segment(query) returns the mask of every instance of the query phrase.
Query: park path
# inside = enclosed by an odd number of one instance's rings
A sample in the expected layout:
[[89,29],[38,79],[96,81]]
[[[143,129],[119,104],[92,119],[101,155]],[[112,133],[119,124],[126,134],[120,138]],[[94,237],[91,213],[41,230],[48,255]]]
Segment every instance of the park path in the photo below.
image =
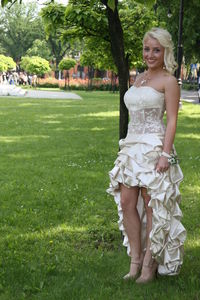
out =
[[[76,93],[70,92],[59,91],[55,91],[33,90],[27,90],[25,95],[22,97],[29,98],[37,98],[56,99],[74,99],[81,100],[82,98],[78,95]],[[184,101],[196,104],[200,104],[197,91],[191,91],[181,90],[181,99]],[[19,94],[18,97],[20,96]]]
[[196,104],[200,104],[199,102],[198,95],[198,91],[191,91],[181,90],[181,99],[184,101]]
[[32,90],[28,90],[24,97],[27,98],[40,98],[57,99],[74,99],[81,100],[82,98],[78,95],[74,93],[70,92],[56,91],[50,91]]
[[[50,91],[32,90],[28,90],[25,96],[27,98],[40,98],[59,99],[79,99],[77,100],[83,99],[78,95],[76,94],[71,92],[57,91]],[[182,90],[181,93],[181,99],[184,101],[196,104],[199,104],[198,93],[197,91],[190,91]]]

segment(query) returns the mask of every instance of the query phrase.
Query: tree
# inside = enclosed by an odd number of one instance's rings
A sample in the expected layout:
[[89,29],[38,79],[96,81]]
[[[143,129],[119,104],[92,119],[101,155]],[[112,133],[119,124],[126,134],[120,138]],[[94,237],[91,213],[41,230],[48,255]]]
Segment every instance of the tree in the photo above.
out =
[[7,65],[2,61],[0,61],[0,72],[4,72],[7,71]]
[[114,73],[116,76],[117,70],[115,65],[110,51],[105,51],[106,47],[109,49],[109,43],[104,41],[103,39],[101,43],[98,38],[94,37],[90,38],[85,38],[84,40],[84,44],[83,51],[80,57],[80,65],[83,66],[87,66],[88,68],[88,87],[92,87],[92,82],[94,75],[94,71],[95,69],[100,70],[111,70],[114,78]]
[[[128,60],[128,56],[125,52],[123,31],[121,21],[119,15],[119,8],[122,3],[117,0],[70,0],[69,4],[73,6],[78,21],[81,22],[83,30],[82,29],[82,34],[86,36],[92,36],[103,37],[107,39],[110,43],[112,56],[115,64],[117,68],[119,80],[120,100],[120,138],[124,138],[127,133],[128,116],[128,112],[125,106],[124,101],[124,95],[128,88],[129,67]],[[65,18],[65,13],[63,7],[59,7],[61,8],[57,10],[48,10],[47,14],[50,18],[47,18],[53,22],[55,27],[59,27],[63,28],[63,24],[67,26]],[[155,0],[136,0],[140,2],[147,4],[153,4]],[[16,0],[2,0],[2,4],[5,5],[8,3],[12,3]],[[86,16],[88,21],[88,16],[90,16],[88,24],[84,21]],[[75,27],[74,31],[78,30]],[[67,6],[67,9],[71,6]],[[98,29],[96,31],[93,29]],[[80,8],[81,5],[82,11]]]
[[60,62],[58,68],[59,66],[59,70],[64,71],[66,71],[65,76],[65,89],[66,87],[66,82],[68,79],[68,90],[69,88],[69,70],[76,65],[76,61],[74,59],[70,58],[63,58]]
[[44,31],[41,19],[38,15],[37,5],[33,2],[34,3],[21,4],[15,3],[10,9],[6,7],[4,9],[0,8],[0,35],[1,47],[3,47],[8,55],[12,57],[15,61],[19,61],[22,56],[24,56],[27,50],[32,47],[34,40],[39,38],[40,39],[44,38]]
[[25,56],[27,57],[22,57],[20,65],[21,68],[27,72],[31,74],[35,74],[39,76],[41,76],[49,72],[50,71],[49,62],[46,60],[40,57],[35,56],[31,57],[29,57]]
[[[183,50],[186,64],[190,64],[191,62],[195,62],[200,61],[200,32],[197,28],[199,21],[199,16],[198,12],[200,11],[200,1],[197,0],[185,1],[183,21]],[[156,13],[159,21],[159,25],[167,28],[172,35],[175,46],[175,51],[177,48],[178,35],[179,25],[179,11],[180,1],[172,0],[170,2],[162,0],[157,0],[157,8]],[[172,13],[170,18],[168,18],[167,14],[169,7]]]
[[48,43],[44,40],[36,39],[33,43],[32,47],[27,50],[26,55],[29,56],[38,56],[43,58],[49,61],[53,59],[53,57],[50,50]]
[[16,68],[16,64],[11,57],[3,56],[5,55],[0,55],[0,71],[6,71],[10,70],[9,71],[14,69]]
[[52,11],[56,11],[54,9],[55,6],[60,19],[59,22],[63,22],[62,21],[64,17],[64,11],[65,7],[56,3],[55,4],[51,4],[43,8],[40,13],[42,18],[45,30],[46,36],[47,41],[51,49],[55,63],[56,67],[55,68],[55,74],[57,78],[58,76],[58,66],[60,62],[66,54],[70,54],[69,50],[71,49],[71,46],[69,42],[61,39],[61,35],[60,28],[61,27],[55,26],[54,22],[50,19],[52,14]]
[[[120,100],[120,138],[125,137],[127,132],[128,116],[128,112],[123,101],[124,95],[128,88],[129,68],[129,61],[130,55],[125,48],[123,27],[120,18],[120,10],[123,9],[122,5],[123,3],[116,0],[104,0],[100,1],[92,0],[93,1],[85,0],[70,0],[65,12],[62,5],[54,5],[52,4],[50,9],[46,8],[46,19],[48,18],[52,28],[58,27],[64,39],[68,39],[71,37],[79,36],[79,38],[87,37],[99,39],[99,42],[96,48],[97,50],[99,45],[102,41],[108,46],[104,48],[104,52],[110,51],[112,56],[112,60],[116,66],[119,80]],[[134,23],[132,20],[132,27],[136,26],[138,19]],[[144,23],[139,25],[145,28],[148,26],[143,22]],[[151,25],[149,21],[149,26]],[[135,35],[137,35],[137,31]]]
[[[141,5],[139,5],[135,2],[128,0],[121,3],[119,14],[122,26],[124,38],[125,52],[128,58],[128,62],[129,68],[137,68],[143,66],[142,51],[142,45],[141,41],[146,31],[149,27],[155,26],[156,22],[155,16],[153,12],[147,8],[146,8]],[[105,38],[98,37],[94,36],[84,37],[84,44],[83,51],[80,61],[82,65],[87,65],[93,68],[111,70],[114,78],[117,71],[116,65],[114,63],[111,51],[110,42]],[[75,17],[72,24],[73,28],[77,27],[77,30],[75,34],[79,35],[81,30],[81,24],[78,24]],[[65,34],[69,36],[71,29],[69,23],[69,29],[67,29]],[[88,24],[88,20],[87,22],[85,18],[85,23]],[[77,25],[74,25],[76,21]],[[69,15],[69,8],[68,13]],[[67,12],[66,15],[67,18]]]

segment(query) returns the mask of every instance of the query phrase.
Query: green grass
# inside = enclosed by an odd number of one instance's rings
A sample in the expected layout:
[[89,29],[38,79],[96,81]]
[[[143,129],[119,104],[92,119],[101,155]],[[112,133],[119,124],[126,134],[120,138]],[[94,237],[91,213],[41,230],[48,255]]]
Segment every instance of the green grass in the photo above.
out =
[[157,299],[191,299],[200,300],[200,205],[199,201],[200,189],[200,106],[184,103],[180,113],[176,141],[176,148],[181,158],[181,164],[185,177],[181,187],[183,199],[181,206],[184,216],[182,221],[188,233],[185,249],[184,264],[178,277],[161,277],[156,281],[144,286],[138,286],[133,282],[124,283],[122,277],[129,269],[129,259],[126,254],[126,250],[122,245],[117,223],[117,211],[113,198],[107,195],[105,191],[109,183],[107,173],[112,167],[118,151],[118,95],[105,92],[78,92],[84,100],[64,100],[0,98],[0,242],[0,300],[18,300],[27,299],[54,300],[79,299],[83,300],[104,299],[108,300]]

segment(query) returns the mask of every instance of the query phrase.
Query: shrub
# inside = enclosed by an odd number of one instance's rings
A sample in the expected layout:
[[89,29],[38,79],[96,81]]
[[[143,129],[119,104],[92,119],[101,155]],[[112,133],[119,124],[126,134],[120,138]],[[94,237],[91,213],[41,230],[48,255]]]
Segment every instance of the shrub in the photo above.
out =
[[196,83],[185,82],[182,84],[182,88],[186,90],[198,90],[198,84]]

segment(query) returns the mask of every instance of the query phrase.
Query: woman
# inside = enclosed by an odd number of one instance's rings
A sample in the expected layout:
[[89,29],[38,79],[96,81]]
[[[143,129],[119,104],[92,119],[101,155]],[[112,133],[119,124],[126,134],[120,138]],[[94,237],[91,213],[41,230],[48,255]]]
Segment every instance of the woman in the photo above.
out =
[[[135,84],[126,93],[124,99],[130,115],[127,138],[120,140],[120,151],[114,167],[109,173],[111,182],[108,192],[113,195],[118,206],[119,220],[119,227],[124,236],[124,243],[131,258],[130,271],[123,279],[137,279],[136,283],[147,283],[153,279],[157,270],[160,275],[175,275],[179,273],[183,258],[183,244],[186,237],[186,232],[180,221],[182,215],[179,205],[181,197],[178,187],[183,176],[177,160],[173,144],[175,136],[180,94],[176,79],[172,74],[177,66],[174,59],[172,39],[168,31],[161,28],[153,28],[143,36],[143,57],[148,69],[137,77]],[[167,116],[167,124],[165,128],[162,119],[165,111]]]

